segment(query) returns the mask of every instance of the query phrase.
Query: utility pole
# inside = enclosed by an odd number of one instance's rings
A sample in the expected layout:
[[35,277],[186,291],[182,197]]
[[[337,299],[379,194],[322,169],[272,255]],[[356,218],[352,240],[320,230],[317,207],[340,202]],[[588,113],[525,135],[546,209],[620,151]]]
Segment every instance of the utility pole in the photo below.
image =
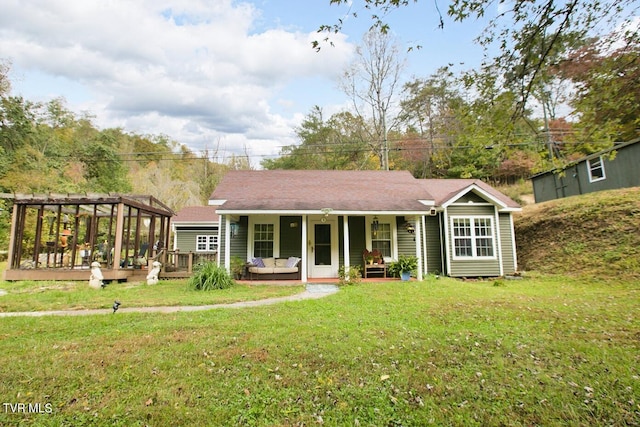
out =
[[546,144],[548,148],[549,161],[553,161],[554,159],[553,143],[549,127],[549,123],[546,104],[543,100],[542,104],[543,108],[543,115],[545,127]]

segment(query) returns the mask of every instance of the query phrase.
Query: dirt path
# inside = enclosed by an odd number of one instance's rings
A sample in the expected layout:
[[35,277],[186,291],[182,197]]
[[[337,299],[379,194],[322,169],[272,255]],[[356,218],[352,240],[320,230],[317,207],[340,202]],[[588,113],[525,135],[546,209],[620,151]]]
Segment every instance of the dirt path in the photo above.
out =
[[[132,307],[120,306],[116,314],[137,312],[138,313],[164,313],[187,312],[200,311],[223,308],[238,308],[253,307],[269,305],[290,301],[298,301],[312,299],[318,299],[336,293],[339,289],[333,285],[307,285],[306,290],[298,294],[282,297],[277,297],[253,301],[245,301],[233,303],[205,305],[201,306],[169,306],[147,307]],[[4,312],[0,313],[0,317],[15,317],[22,316],[29,317],[52,316],[75,316],[105,314],[113,314],[113,309],[87,309],[85,310],[62,310],[48,311],[26,312]]]

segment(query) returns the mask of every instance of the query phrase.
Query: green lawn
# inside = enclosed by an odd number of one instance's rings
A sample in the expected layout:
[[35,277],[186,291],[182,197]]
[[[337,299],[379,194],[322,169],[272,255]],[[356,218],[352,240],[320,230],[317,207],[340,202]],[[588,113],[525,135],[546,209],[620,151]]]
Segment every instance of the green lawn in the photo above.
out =
[[284,296],[302,292],[305,288],[298,283],[291,286],[263,286],[239,285],[215,292],[204,292],[190,289],[185,280],[163,280],[157,285],[149,286],[144,282],[110,283],[106,288],[97,290],[90,288],[86,282],[0,282],[0,288],[8,293],[0,297],[0,312],[66,310],[103,309],[112,307],[114,300],[120,301],[123,307],[194,305],[205,305],[238,302]]
[[[0,319],[0,400],[5,403],[0,414],[0,425],[102,425],[106,426],[235,425],[278,426],[286,425],[375,426],[470,425],[639,425],[640,416],[640,286],[636,283],[618,283],[556,277],[538,277],[518,280],[464,282],[448,279],[349,286],[326,298],[243,309],[219,309],[201,312],[160,314],[117,313],[113,315]],[[12,413],[18,403],[30,404],[42,413]]]

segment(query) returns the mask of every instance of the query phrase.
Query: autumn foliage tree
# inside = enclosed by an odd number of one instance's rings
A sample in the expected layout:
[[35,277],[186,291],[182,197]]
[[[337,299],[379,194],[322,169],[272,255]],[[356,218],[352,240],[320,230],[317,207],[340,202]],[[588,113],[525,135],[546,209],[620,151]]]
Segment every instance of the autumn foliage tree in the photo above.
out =
[[574,127],[579,131],[574,140],[583,142],[578,148],[587,153],[601,148],[600,142],[608,143],[616,141],[626,141],[637,137],[640,133],[640,117],[637,112],[640,104],[640,39],[637,32],[615,33],[606,39],[593,39],[582,47],[571,52],[565,61],[560,64],[558,68],[560,75],[574,84],[575,90],[571,103],[579,120]]

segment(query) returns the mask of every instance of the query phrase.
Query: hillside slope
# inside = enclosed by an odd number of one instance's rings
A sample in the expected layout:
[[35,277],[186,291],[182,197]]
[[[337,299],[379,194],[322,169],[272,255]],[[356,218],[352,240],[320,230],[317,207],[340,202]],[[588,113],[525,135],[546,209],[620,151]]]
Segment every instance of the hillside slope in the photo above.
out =
[[640,187],[594,193],[525,206],[522,213],[515,215],[515,230],[518,254],[519,269],[523,271],[537,271],[545,273],[614,277],[640,278]]

